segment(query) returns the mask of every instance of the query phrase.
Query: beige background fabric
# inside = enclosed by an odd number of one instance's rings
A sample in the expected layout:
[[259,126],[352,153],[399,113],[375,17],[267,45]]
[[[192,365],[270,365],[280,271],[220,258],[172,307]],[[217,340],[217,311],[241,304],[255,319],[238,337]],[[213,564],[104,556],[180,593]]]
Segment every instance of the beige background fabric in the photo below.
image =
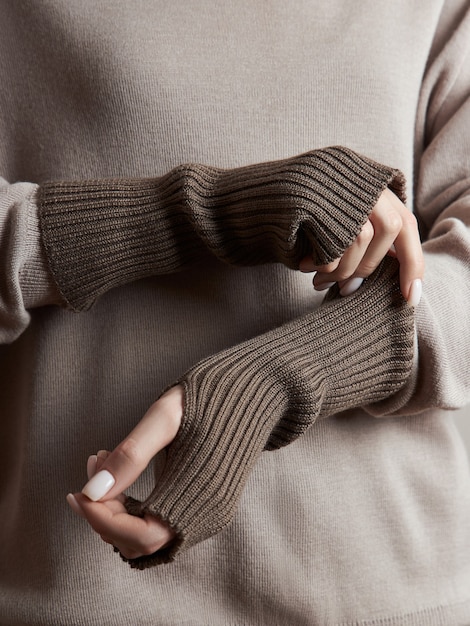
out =
[[[470,12],[467,1],[308,0],[260,2],[126,2],[122,0],[68,3],[59,0],[3,2],[0,24],[0,175],[10,182],[26,181],[21,200],[5,194],[16,212],[11,234],[5,286],[1,284],[6,328],[22,334],[12,345],[1,345],[0,442],[0,624],[37,626],[230,625],[327,626],[352,624],[400,626],[451,626],[470,623],[470,476],[464,447],[454,431],[451,414],[432,409],[405,417],[375,419],[359,411],[342,418],[322,420],[290,446],[263,456],[253,471],[231,528],[189,550],[171,564],[135,573],[67,507],[65,495],[84,486],[87,455],[105,447],[111,449],[128,433],[162,388],[203,357],[287,321],[313,307],[310,279],[281,268],[194,267],[186,273],[141,281],[108,292],[84,315],[44,306],[26,314],[17,279],[23,247],[19,209],[27,210],[36,181],[92,177],[158,175],[183,162],[203,162],[226,168],[292,155],[317,147],[341,144],[402,169],[410,179],[414,156],[422,163],[415,194],[428,230],[442,214],[427,246],[428,263],[420,319],[428,374],[412,402],[430,406],[461,406],[470,401],[470,317],[453,313],[470,307],[470,136]],[[414,150],[426,133],[433,146],[423,157]],[[142,481],[142,491],[148,494],[156,482],[151,471]]]
[[458,411],[455,415],[455,419],[458,426],[464,438],[467,450],[470,456],[470,405]]

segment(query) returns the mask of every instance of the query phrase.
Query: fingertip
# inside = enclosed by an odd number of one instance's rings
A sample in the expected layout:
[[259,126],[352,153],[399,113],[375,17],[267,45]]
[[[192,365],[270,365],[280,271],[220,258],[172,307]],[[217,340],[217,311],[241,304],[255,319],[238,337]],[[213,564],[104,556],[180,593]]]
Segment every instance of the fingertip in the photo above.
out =
[[89,481],[94,475],[96,473],[98,456],[96,455],[90,455],[87,460],[87,477]]
[[340,294],[343,298],[351,295],[358,290],[363,283],[364,278],[358,277],[353,277],[344,283],[340,290]]
[[83,519],[87,519],[82,509],[74,495],[75,494],[69,493],[66,497],[67,502],[72,510],[73,510],[75,514],[83,518]]
[[417,307],[420,302],[422,294],[422,279],[415,279],[412,283],[410,288],[407,300],[409,305],[413,307]]
[[101,470],[106,460],[110,455],[111,454],[109,451],[105,450],[99,450],[97,453],[97,460],[95,469],[94,473],[95,473],[100,470]]
[[115,479],[108,470],[101,470],[93,476],[84,487],[81,493],[94,502],[98,501],[106,495],[111,490],[115,483]]

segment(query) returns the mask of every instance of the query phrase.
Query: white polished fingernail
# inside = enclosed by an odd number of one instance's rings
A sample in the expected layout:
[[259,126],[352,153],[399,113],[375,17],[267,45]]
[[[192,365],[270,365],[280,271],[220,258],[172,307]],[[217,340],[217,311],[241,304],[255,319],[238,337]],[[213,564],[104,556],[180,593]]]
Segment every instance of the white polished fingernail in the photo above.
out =
[[72,493],[69,493],[66,497],[67,502],[74,512],[74,513],[83,518],[86,519],[86,517],[81,508],[75,497]]
[[411,287],[408,300],[408,304],[414,307],[418,306],[421,299],[422,293],[422,283],[421,279],[415,279],[412,284]]
[[82,490],[82,493],[88,497],[91,501],[97,501],[108,493],[115,483],[115,479],[108,470],[101,470],[91,478]]
[[87,463],[87,477],[89,481],[94,475],[96,471],[97,461],[97,455],[92,455],[88,458]]
[[330,288],[334,286],[335,284],[335,282],[327,282],[325,283],[321,283],[317,285],[314,284],[314,289],[318,291],[322,291]]
[[363,283],[364,279],[359,277],[355,277],[348,280],[343,286],[340,290],[340,295],[344,297],[353,294]]

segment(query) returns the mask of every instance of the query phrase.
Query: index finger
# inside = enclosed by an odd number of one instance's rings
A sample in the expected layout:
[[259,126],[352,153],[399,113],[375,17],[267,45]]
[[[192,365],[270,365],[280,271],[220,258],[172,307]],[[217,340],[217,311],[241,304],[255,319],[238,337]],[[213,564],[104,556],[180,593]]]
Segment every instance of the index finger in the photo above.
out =
[[142,419],[126,438],[112,451],[102,465],[100,469],[88,482],[82,490],[83,494],[93,501],[114,498],[132,484],[145,469],[154,456],[171,442],[176,435],[181,421],[183,406],[183,390],[180,385],[172,388],[151,406]]

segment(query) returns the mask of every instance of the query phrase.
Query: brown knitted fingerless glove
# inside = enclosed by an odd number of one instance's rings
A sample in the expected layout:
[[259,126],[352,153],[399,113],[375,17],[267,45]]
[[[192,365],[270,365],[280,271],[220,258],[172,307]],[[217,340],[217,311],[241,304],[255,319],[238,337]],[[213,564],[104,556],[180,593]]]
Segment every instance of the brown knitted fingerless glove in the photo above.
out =
[[46,183],[39,188],[38,205],[42,236],[50,267],[62,295],[70,308],[77,311],[89,308],[101,294],[113,287],[152,275],[171,273],[189,267],[210,252],[222,261],[235,265],[253,265],[278,262],[295,269],[305,254],[312,254],[317,264],[325,264],[342,255],[357,236],[383,190],[388,186],[404,199],[404,179],[399,171],[376,163],[345,148],[334,147],[314,151],[289,159],[227,170],[201,165],[181,165],[160,178]]
[[143,504],[129,498],[128,511],[136,515],[153,514],[166,521],[177,532],[177,539],[169,546],[152,555],[130,561],[132,567],[143,568],[174,559],[177,553],[217,533],[231,521],[241,493],[251,469],[263,450],[273,450],[291,442],[301,434],[316,420],[347,409],[376,402],[392,395],[404,385],[411,371],[413,355],[414,325],[413,311],[401,296],[398,283],[398,264],[388,257],[371,278],[350,298],[329,300],[318,310],[202,361],[190,370],[180,381],[185,389],[185,406],[182,424],[176,438],[168,447],[165,468],[152,494]]

